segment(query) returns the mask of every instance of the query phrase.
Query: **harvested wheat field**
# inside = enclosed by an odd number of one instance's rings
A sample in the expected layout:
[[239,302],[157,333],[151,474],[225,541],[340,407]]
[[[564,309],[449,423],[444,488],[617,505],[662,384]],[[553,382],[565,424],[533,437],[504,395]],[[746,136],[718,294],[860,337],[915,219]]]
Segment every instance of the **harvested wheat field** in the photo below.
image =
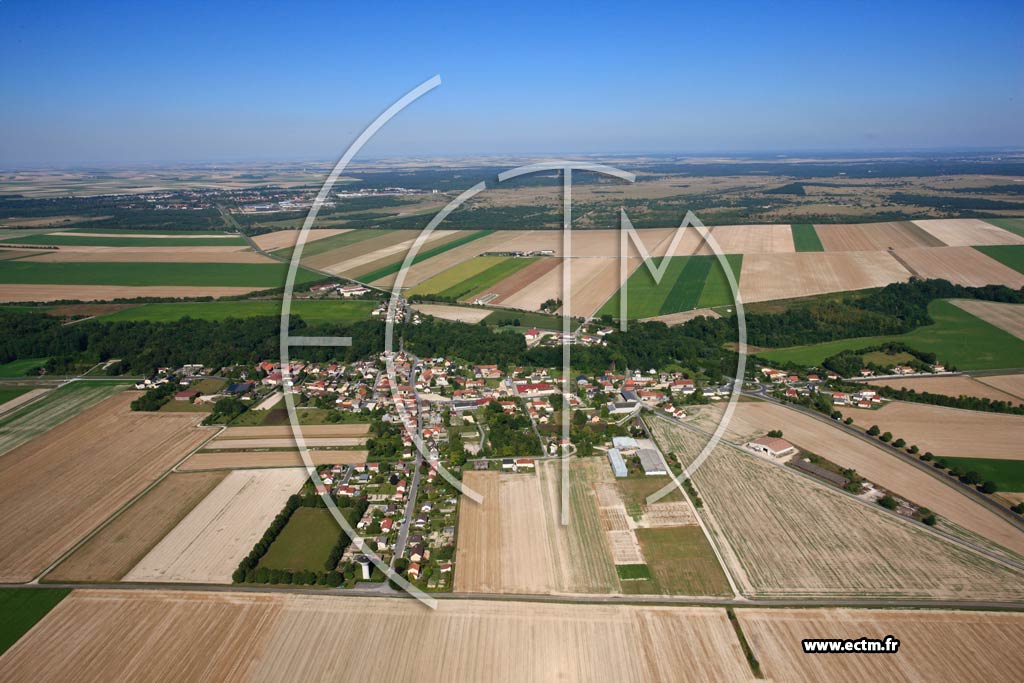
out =
[[[256,236],[252,238],[256,245],[264,251],[272,251],[292,247],[297,243],[300,230],[281,230]],[[310,229],[307,234],[304,243],[308,244],[317,240],[348,232],[350,229]]]
[[[1024,650],[1019,646],[1024,634],[1024,614],[961,611],[817,609],[744,609],[735,610],[745,635],[767,678],[776,681],[951,681],[1019,682],[1024,669]],[[863,637],[882,640],[891,635],[900,641],[899,652],[888,654],[804,654],[800,641],[808,637],[855,639]]]
[[988,375],[975,378],[980,382],[1012,395],[1023,401],[1024,401],[1024,374],[1011,374],[1007,375]]
[[800,297],[837,291],[844,291],[883,286],[890,283],[908,280],[910,273],[887,252],[863,252],[806,252],[746,255],[743,260],[740,282],[740,292],[743,302],[753,302]]
[[943,242],[910,221],[903,222],[887,222],[863,224],[815,224],[815,230],[826,252],[837,251],[883,251],[889,249],[924,247],[936,247],[947,246]]
[[[0,415],[9,413],[21,406],[35,400],[51,391],[50,389],[42,388],[30,390],[23,394],[1,404],[0,405]],[[0,453],[4,449],[0,446]]]
[[[182,472],[191,471],[226,469],[248,469],[290,467],[305,467],[301,454],[298,450],[285,451],[224,451],[195,453],[177,469]],[[308,454],[313,465],[357,464],[366,462],[368,453],[366,450],[309,450]]]
[[130,570],[204,498],[222,481],[226,473],[214,473],[173,474],[167,477],[103,528],[46,576],[47,581],[113,582],[119,580]]
[[[293,436],[293,428],[289,425],[279,425],[275,426],[235,427],[228,427],[216,436],[216,440],[220,441],[233,439],[274,438],[284,438]],[[315,425],[301,425],[300,429],[305,438],[335,437],[351,437],[367,435],[371,426],[367,423],[345,423],[341,424]]]
[[103,285],[0,284],[0,302],[24,302],[31,301],[40,302],[70,300],[87,301],[102,301],[125,298],[170,298],[217,297],[243,295],[263,288],[257,287],[185,286],[137,286]]
[[128,405],[139,393],[123,391],[1,457],[0,466],[0,582],[24,582],[33,578],[205,439],[211,432],[197,427],[203,415],[132,412]]
[[721,317],[717,312],[709,308],[701,308],[682,312],[669,314],[643,319],[644,322],[651,321],[658,321],[670,326],[682,324],[698,317],[718,318]]
[[[506,278],[478,296],[482,298],[494,295],[489,301],[494,304],[506,305],[506,301],[527,289],[532,287],[549,273],[558,269],[561,260],[557,258],[541,258],[528,266]],[[538,309],[545,299],[539,299],[531,310]]]
[[[717,226],[710,228],[711,235],[716,240],[721,251],[726,254],[783,253],[795,251],[791,227],[787,224],[763,224],[759,225],[737,225]],[[697,253],[713,253],[709,245],[705,244]]]
[[574,462],[571,481],[572,515],[568,528],[560,524],[560,484],[559,463],[538,463],[537,474],[504,474],[485,472],[466,472],[463,483],[483,496],[481,505],[466,501],[460,506],[456,561],[455,590],[462,592],[523,593],[609,593],[618,591],[618,582],[591,484],[600,474],[591,462]]
[[233,471],[133,568],[122,579],[126,581],[141,582],[230,583],[232,572],[262,536],[272,520],[282,509],[288,497],[298,491],[307,477],[303,469],[271,469],[267,470]]
[[1024,238],[978,219],[934,219],[913,221],[915,224],[946,244],[950,246],[971,246],[1017,244],[1024,244]]
[[939,278],[948,280],[953,283],[968,286],[983,286],[987,284],[1002,284],[1015,289],[1024,286],[1024,276],[1011,268],[970,247],[941,247],[936,248],[902,249],[894,251],[895,257],[899,260],[915,275],[922,278]]
[[1021,443],[1021,436],[1024,432],[1024,416],[957,409],[927,404],[894,401],[875,411],[854,414],[857,425],[867,428],[876,423],[883,432],[890,431],[895,438],[903,438],[907,444],[917,444],[922,451],[931,451],[939,456],[1020,459],[1024,453]]
[[1021,399],[988,385],[969,376],[956,376],[916,377],[877,380],[872,380],[871,385],[890,387],[896,389],[903,388],[921,393],[930,393],[954,397],[967,396],[990,399],[994,401],[1007,401],[1013,403],[1020,403]]
[[1020,339],[1024,339],[1024,304],[1014,304],[975,300],[951,300],[953,304],[979,318],[1015,336]]
[[[740,443],[762,435],[773,429],[783,429],[785,438],[798,447],[813,452],[842,467],[854,469],[866,479],[933,511],[953,523],[1017,553],[1024,554],[1024,535],[1010,523],[955,488],[902,460],[825,422],[782,406],[763,401],[738,403],[727,436]],[[721,415],[721,406],[709,406],[711,415]],[[881,412],[873,411],[866,419],[874,420]],[[717,425],[718,417],[713,417],[713,424]]]
[[[361,241],[343,248],[312,257],[308,263],[312,264],[329,255],[342,256],[343,260],[338,261],[323,269],[334,274],[347,274],[354,277],[371,272],[389,264],[404,261],[421,233],[413,231],[403,233],[397,233]],[[459,237],[459,231],[436,230],[420,245],[419,252],[423,252]]]
[[[572,316],[590,316],[618,290],[620,282],[620,260],[616,258],[592,258],[583,257],[570,259],[570,287]],[[538,310],[547,299],[563,299],[563,266],[567,261],[560,258],[556,264],[531,282],[525,282],[519,291],[499,300],[501,305],[526,310]],[[626,271],[627,277],[640,262],[637,258],[628,258]],[[491,292],[501,287],[505,283],[500,283]],[[522,273],[532,270],[526,267]]]
[[48,250],[42,254],[24,260],[36,262],[115,262],[148,263],[174,262],[189,263],[253,263],[266,264],[275,262],[245,246],[230,246],[226,247],[210,246],[178,247],[63,247],[57,250]]
[[[76,590],[0,659],[0,680],[123,680],[172,681],[205,679],[223,681],[335,680],[568,681],[750,681],[752,676],[725,610],[713,608],[535,604],[531,603],[441,600],[433,612],[412,600],[326,596],[150,591],[145,592]],[[365,656],[393,642],[417,642],[417,647],[403,649],[403,656]]]
[[[946,540],[935,533],[776,465],[726,446],[718,446],[692,478],[705,504],[701,515],[742,593],[754,597],[818,597],[899,598],[1018,601],[1024,598],[1024,571],[1004,565]],[[658,441],[672,445],[674,434],[687,431],[660,419],[652,422]],[[681,435],[684,441],[692,436],[688,433]]]
[[413,309],[423,314],[435,317],[440,319],[474,324],[479,322],[489,316],[493,311],[489,309],[460,306],[437,304],[415,304]]
[[[204,450],[236,450],[257,449],[296,448],[296,440],[291,437],[282,437],[278,438],[257,438],[215,439],[204,445]],[[366,443],[366,438],[354,437],[307,437],[303,436],[304,445],[308,448],[322,448],[360,446]]]

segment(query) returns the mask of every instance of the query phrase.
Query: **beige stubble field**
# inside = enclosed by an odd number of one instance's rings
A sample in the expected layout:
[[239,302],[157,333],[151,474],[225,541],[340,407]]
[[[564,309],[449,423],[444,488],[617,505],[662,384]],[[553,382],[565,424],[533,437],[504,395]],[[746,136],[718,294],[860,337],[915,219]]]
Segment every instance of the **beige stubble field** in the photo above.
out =
[[107,301],[124,298],[173,298],[218,297],[243,295],[261,289],[260,287],[176,286],[124,286],[116,285],[0,284],[0,302],[42,302],[72,300],[83,301]]
[[915,224],[946,244],[950,246],[973,246],[1015,244],[1024,244],[1024,238],[1013,233],[978,219],[932,219],[914,221]]
[[[83,680],[144,679],[150,681],[406,680],[497,681],[546,680],[573,681],[748,681],[753,678],[724,610],[714,608],[536,604],[532,603],[442,600],[433,612],[412,600],[316,596],[164,591],[109,591],[79,590],[63,601],[33,630],[0,658],[0,680]],[[418,643],[400,656],[380,652],[383,643]]]
[[[253,240],[259,248],[265,251],[272,251],[292,247],[297,243],[300,230],[281,230],[254,236]],[[348,229],[314,229],[309,230],[306,235],[305,243],[311,243],[317,240],[348,232]]]
[[964,396],[970,396],[982,398],[988,398],[994,401],[1008,401],[1017,404],[1021,399],[969,376],[963,375],[953,376],[917,377],[877,380],[870,382],[874,386],[884,386],[897,389],[904,388],[921,393],[931,393],[955,397]]
[[[246,469],[292,467],[304,467],[304,462],[299,450],[280,450],[278,451],[220,451],[195,453],[178,468],[181,472],[223,469]],[[307,453],[313,465],[357,464],[366,462],[368,453],[366,450],[324,450],[310,449]]]
[[983,286],[987,284],[1001,284],[1016,289],[1024,286],[1024,275],[971,247],[957,246],[928,248],[898,249],[893,253],[920,278],[945,279],[953,283],[968,286]]
[[986,376],[975,378],[980,382],[1012,395],[1016,397],[1020,400],[1024,401],[1024,374],[1019,373],[1015,374]]
[[752,302],[792,298],[830,292],[869,288],[907,280],[911,274],[887,252],[875,251],[851,252],[802,252],[746,255],[743,260],[740,283],[740,291],[743,301]]
[[1019,338],[1024,340],[1024,304],[1013,304],[974,300],[951,300],[954,305]]
[[246,556],[284,505],[289,496],[298,492],[307,475],[303,468],[290,469],[234,470],[122,578],[126,581],[204,583],[230,583],[232,573],[241,559]]
[[864,224],[815,224],[815,230],[823,246],[826,251],[883,251],[888,249],[945,246],[944,243],[919,227],[909,222],[888,222]]
[[111,397],[44,434],[0,457],[0,581],[19,582],[30,580],[204,440],[210,432],[197,427],[201,415],[130,412],[128,404],[138,393],[127,392]]

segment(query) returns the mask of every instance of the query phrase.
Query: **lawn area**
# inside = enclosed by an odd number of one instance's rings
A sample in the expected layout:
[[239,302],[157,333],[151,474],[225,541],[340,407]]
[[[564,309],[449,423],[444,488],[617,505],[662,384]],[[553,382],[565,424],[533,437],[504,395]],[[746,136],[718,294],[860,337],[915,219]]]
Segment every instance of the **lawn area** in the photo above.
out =
[[[220,321],[230,318],[246,318],[262,316],[279,317],[281,312],[281,302],[272,300],[163,303],[146,304],[115,312],[102,317],[103,321],[140,321],[163,322],[177,321],[185,317],[215,321]],[[350,322],[369,318],[375,305],[374,301],[292,300],[291,317],[298,317],[311,324]]]
[[760,358],[777,363],[792,362],[807,366],[818,366],[824,359],[845,349],[855,350],[891,341],[903,343],[919,351],[935,352],[938,362],[964,370],[981,370],[1019,367],[1024,354],[1024,341],[966,312],[945,300],[935,300],[929,306],[929,312],[935,323],[900,335],[852,338],[818,344],[763,351],[756,354]]
[[[245,240],[241,236],[209,237],[148,237],[143,234],[135,235],[125,232],[124,236],[110,237],[86,234],[76,235],[66,235],[44,234],[1,240],[8,243],[38,245],[73,246],[143,247],[234,246],[246,245]],[[212,235],[216,233],[205,233]]]
[[813,225],[809,224],[792,224],[791,229],[796,252],[823,252],[824,248],[819,238]]
[[[409,265],[414,265],[421,262],[455,248],[492,234],[494,230],[480,230],[463,235],[432,248],[418,252]],[[360,282],[372,282],[396,273],[402,268],[405,258],[383,267],[360,276]]]
[[461,283],[482,273],[506,260],[510,257],[492,256],[477,256],[448,269],[426,280],[410,290],[409,295],[422,294],[420,295],[441,294],[452,289],[458,289]]
[[44,357],[42,358],[31,358],[15,360],[4,364],[0,364],[0,377],[23,377],[28,375],[37,369],[45,365],[49,358]]
[[525,334],[526,330],[533,327],[541,329],[560,331],[563,325],[561,316],[533,312],[506,310],[496,310],[484,319],[485,324],[492,326],[497,326],[506,321],[519,321],[519,325],[513,328]]
[[986,222],[1021,236],[1024,237],[1024,218],[993,218],[984,220]]
[[[672,480],[667,476],[657,476],[633,475],[628,477],[616,479],[616,484],[618,488],[620,497],[628,513],[632,516],[639,516],[648,496],[659,490]],[[683,501],[682,495],[676,487],[661,500],[665,502],[679,502]]]
[[946,463],[950,469],[959,468],[965,472],[976,471],[981,477],[982,481],[991,481],[995,483],[1000,491],[1024,491],[1024,460],[958,457],[944,457],[940,459]]
[[70,589],[52,588],[8,588],[0,590],[0,653],[4,652],[70,593]]
[[[645,265],[640,265],[632,274],[626,284],[628,291],[628,318],[635,319],[652,317],[704,307],[732,304],[733,298],[724,271],[716,256],[684,256],[671,258],[660,283],[656,283],[653,275]],[[619,317],[621,289],[600,309],[600,313]],[[738,284],[743,255],[726,255]],[[659,267],[663,259],[651,259],[655,266]]]
[[659,528],[639,528],[635,532],[658,592],[670,594],[701,596],[727,596],[732,594],[728,581],[710,544],[699,525]]
[[457,299],[470,299],[481,293],[537,260],[536,258],[505,258],[493,265],[486,270],[450,288],[440,292],[440,295]]
[[1011,268],[1021,273],[1024,273],[1024,245],[999,245],[995,246],[976,246],[974,248],[990,257]]
[[[14,261],[0,261],[0,284],[118,285],[129,286],[223,286],[276,288],[284,286],[288,265],[283,263],[249,264],[175,263],[106,263],[77,262],[58,263]],[[295,283],[319,280],[322,276],[307,270],[300,270]]]
[[287,524],[272,544],[259,563],[260,567],[293,571],[324,571],[324,564],[341,533],[341,527],[326,508],[315,508],[299,507],[292,515]]
[[616,565],[616,571],[620,580],[648,580],[652,578],[649,566],[645,564],[631,564],[627,565]]
[[[376,230],[360,229],[347,232],[306,243],[303,247],[302,256],[306,258],[347,246],[375,237],[380,237],[396,232],[392,230]],[[277,256],[291,257],[294,247],[287,247],[273,252]]]
[[0,405],[1,405],[22,395],[31,391],[34,387],[0,387]]

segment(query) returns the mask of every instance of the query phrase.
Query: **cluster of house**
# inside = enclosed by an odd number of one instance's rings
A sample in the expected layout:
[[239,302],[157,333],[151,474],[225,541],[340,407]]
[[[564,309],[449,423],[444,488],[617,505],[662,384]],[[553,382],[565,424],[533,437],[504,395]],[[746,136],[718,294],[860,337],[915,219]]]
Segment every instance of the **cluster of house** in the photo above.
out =
[[607,346],[607,338],[615,329],[607,327],[591,332],[580,330],[573,332],[546,331],[535,328],[529,328],[524,336],[528,345],[560,346],[564,344],[586,346]]
[[850,406],[867,409],[881,406],[883,399],[873,390],[867,388],[855,393],[839,392],[837,391],[832,393],[832,401],[834,406]]
[[[908,365],[895,365],[883,371],[883,375],[887,374],[903,376],[917,374],[921,373],[921,370]],[[872,377],[878,375],[874,370],[867,368],[862,368],[859,373],[861,377]],[[946,369],[944,365],[938,364],[934,364],[929,368],[932,373],[945,373]]]
[[421,323],[422,319],[419,313],[409,308],[407,301],[404,298],[398,297],[394,299],[394,305],[392,306],[392,299],[388,298],[381,301],[371,313],[373,317],[384,320],[389,323],[409,321],[417,325]]

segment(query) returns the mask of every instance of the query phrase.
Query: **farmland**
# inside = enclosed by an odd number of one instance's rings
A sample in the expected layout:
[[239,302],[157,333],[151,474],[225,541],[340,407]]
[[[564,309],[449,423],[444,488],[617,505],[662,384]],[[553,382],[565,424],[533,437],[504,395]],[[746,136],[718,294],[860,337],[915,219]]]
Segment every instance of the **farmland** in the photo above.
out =
[[[410,265],[422,262],[455,248],[491,234],[490,230],[483,230],[460,235],[435,246],[425,245],[425,249],[420,250],[413,258]],[[398,273],[404,262],[404,255],[403,258],[391,264],[383,266],[360,276],[365,282],[374,282]]]
[[1020,339],[1024,340],[1024,304],[1011,304],[974,300],[953,300],[955,305],[980,319],[997,327]]
[[164,479],[77,549],[45,577],[46,581],[114,582],[119,580],[130,570],[204,498],[222,481],[226,473],[197,473],[193,474],[172,474]]
[[1024,244],[1024,238],[1009,231],[1004,230],[988,222],[977,219],[941,219],[937,220],[918,220],[913,223],[918,226],[947,245],[952,246],[967,246],[1017,244]]
[[[210,286],[150,286],[104,285],[24,284],[0,284],[0,302],[21,302],[26,301],[41,302],[73,300],[78,301],[108,301],[118,299],[145,298],[174,298],[227,297],[244,295],[264,287]],[[103,264],[78,264],[82,265],[105,265]]]
[[[111,397],[0,458],[0,497],[4,502],[5,515],[0,520],[0,580],[13,582],[30,580],[201,442],[209,432],[195,427],[199,417],[186,414],[156,414],[129,411],[128,404],[137,394],[127,392]],[[74,505],[56,505],[52,502],[74,500]]]
[[976,378],[978,381],[1014,396],[1021,400],[1024,400],[1024,374],[1010,374],[1006,375],[993,375]]
[[[217,440],[249,439],[256,438],[280,438],[293,436],[293,427],[289,424],[275,426],[247,426],[237,427],[233,426],[226,429],[217,436]],[[301,432],[305,438],[362,436],[369,433],[369,423],[348,423],[344,424],[310,425],[301,427]]]
[[[633,272],[626,284],[628,318],[647,318],[704,307],[728,304],[732,302],[732,294],[723,269],[716,256],[683,256],[671,258],[660,283],[656,282],[649,269],[642,265]],[[601,309],[602,314],[620,315],[620,293],[616,293]],[[742,255],[733,254],[726,257],[735,276],[739,280],[743,259]],[[653,259],[655,268],[660,265],[662,259]]]
[[281,510],[288,497],[297,492],[306,478],[306,471],[299,469],[233,471],[133,568],[124,577],[124,581],[230,583],[232,571],[263,534],[270,522]]
[[934,248],[900,249],[892,252],[912,273],[922,278],[941,278],[957,284],[968,286],[983,286],[987,284],[1000,284],[1013,288],[1024,286],[1024,275],[971,247],[939,247]]
[[882,251],[892,248],[936,247],[945,246],[943,242],[929,234],[913,223],[908,221],[865,224],[846,224],[816,225],[815,229],[825,251]]
[[[49,284],[72,285],[118,285],[132,287],[161,286],[189,286],[275,288],[283,286],[288,265],[277,263],[256,264],[148,263],[45,263],[20,261],[0,261],[0,284],[43,285]],[[320,277],[309,271],[301,270],[296,279],[297,283],[312,281]]]
[[476,323],[489,317],[493,312],[489,309],[483,308],[437,304],[417,304],[413,307],[421,313],[446,320],[470,323]]
[[566,528],[559,523],[559,472],[554,464],[539,464],[537,474],[506,474],[466,472],[464,482],[483,496],[481,505],[468,502],[460,506],[455,585],[456,591],[510,593],[606,593],[618,591],[618,584],[592,490],[587,482],[598,473],[586,471],[595,463],[574,463],[570,498],[572,523]]
[[821,253],[809,252],[750,254],[745,255],[741,272],[740,287],[743,302],[753,302],[801,297],[830,292],[870,288],[908,279],[910,274],[899,262],[886,252],[826,252]]
[[479,256],[460,263],[422,282],[409,290],[410,295],[422,294],[426,295],[439,294],[452,290],[460,290],[463,282],[480,274],[492,267],[505,261],[507,257],[489,256]]
[[7,588],[9,589],[0,589],[0,611],[3,615],[0,625],[0,656],[8,649],[25,633],[69,594],[69,590],[56,588],[25,590]]
[[701,596],[733,596],[725,575],[707,539],[698,525],[656,528],[641,528],[636,530],[636,535],[658,592],[673,594]]
[[1000,491],[1024,491],[1024,459],[955,457],[942,458],[950,468],[958,468],[964,472],[976,471],[983,481],[992,481],[998,486]]
[[[729,426],[729,435],[734,441],[743,442],[774,429],[784,428],[785,438],[798,447],[817,454],[842,467],[854,469],[863,477],[899,495],[906,496],[915,503],[926,507],[963,528],[999,544],[1019,554],[1024,554],[1024,540],[1018,530],[1005,520],[950,486],[875,446],[843,432],[828,423],[775,404],[760,401],[756,402],[740,402]],[[716,405],[711,412],[715,426],[721,409]]]
[[[293,230],[281,230],[254,236],[253,241],[263,251],[272,251],[294,247],[297,242],[301,231],[297,229]],[[304,245],[304,251],[314,242],[348,232],[346,229],[312,229],[308,230]]]
[[1024,245],[1016,245],[988,246],[975,247],[981,252],[1004,265],[1013,269],[1019,273],[1024,273]]
[[[1024,634],[1024,615],[1009,613],[913,610],[737,609],[736,613],[745,635],[766,676],[775,681],[813,680],[822,681],[904,680],[911,681],[1017,681],[1024,666],[1024,653],[1018,645]],[[799,641],[809,637],[883,639],[891,634],[901,642],[898,654],[858,655],[805,655]]]
[[[279,317],[281,313],[281,302],[269,300],[251,300],[251,301],[176,303],[154,303],[131,307],[103,316],[105,321],[132,321],[171,322],[186,317],[197,319],[220,321],[230,318],[244,318],[264,316]],[[300,318],[310,324],[345,323],[369,318],[374,305],[372,301],[339,301],[293,300],[291,304],[291,317]]]
[[[233,469],[278,468],[285,467],[303,467],[304,463],[299,450],[277,450],[275,451],[221,451],[196,453],[180,466],[180,471],[191,471]],[[367,450],[318,450],[312,449],[307,452],[313,465],[338,464],[355,464],[365,462],[367,458]]]
[[917,350],[935,353],[939,362],[964,370],[1000,369],[1018,367],[1024,350],[1024,342],[944,300],[937,300],[929,304],[928,311],[935,323],[901,335],[856,338],[781,349],[758,351],[758,356],[772,362],[792,362],[808,366],[818,365],[826,358],[846,349],[855,350],[891,341],[904,343]]
[[342,532],[338,523],[327,508],[309,508],[301,507],[293,513],[285,527],[274,541],[265,555],[261,558],[259,566],[274,569],[293,571],[323,571],[324,564]]
[[31,440],[77,415],[86,409],[123,390],[126,386],[112,383],[83,381],[69,384],[52,391],[49,395],[11,414],[0,419],[0,453],[4,453]]
[[242,246],[246,244],[243,238],[237,235],[209,233],[205,236],[193,236],[138,234],[100,234],[58,232],[6,239],[1,242],[30,245],[75,246],[118,247],[190,247],[213,246],[223,247],[234,246]]
[[815,230],[814,226],[810,224],[793,224],[791,227],[795,250],[799,252],[820,252],[825,250]]
[[874,386],[885,386],[898,389],[903,388],[921,393],[931,393],[955,397],[964,396],[970,396],[982,398],[988,398],[994,401],[1007,401],[1013,403],[1020,403],[1022,399],[969,376],[938,376],[936,377],[917,377],[877,380],[870,382]]
[[276,262],[260,254],[245,247],[83,247],[79,248],[63,248],[59,250],[45,250],[22,260],[32,263],[98,262],[107,263],[225,263],[272,264]]
[[[509,602],[441,601],[433,612],[410,600],[231,593],[80,591],[74,592],[28,635],[7,652],[2,661],[3,679],[61,679],[234,680],[340,680],[351,676],[353,662],[360,661],[358,676],[380,680],[561,680],[565,681],[748,680],[751,672],[724,610],[715,608],[536,604]],[[383,642],[412,642],[421,644],[401,656],[364,656]]]
[[[755,596],[790,597],[838,596],[928,598],[955,598],[963,600],[1020,599],[1024,594],[1024,573],[975,554],[901,519],[759,459],[720,445],[692,478],[705,503],[703,518],[716,538],[731,572],[744,594]],[[654,430],[659,439],[670,439],[670,431],[679,430],[658,419]]]
[[882,431],[889,431],[896,437],[905,439],[907,444],[917,444],[922,451],[929,451],[941,456],[981,457],[1008,459],[1022,457],[1019,434],[1024,432],[1024,416],[965,410],[926,404],[895,401],[876,411],[852,413],[857,425],[867,428],[876,423]]
[[27,386],[0,386],[0,412],[4,412],[12,407],[7,405],[9,403],[33,390]]
[[[439,291],[431,292],[424,289],[424,293],[431,293],[454,299],[468,299],[480,294],[506,278],[534,263],[537,259],[527,258],[478,257],[465,266],[475,265],[476,260],[485,260],[489,262],[482,271],[469,274],[457,283]],[[437,285],[428,285],[431,281],[424,282],[420,287]]]

